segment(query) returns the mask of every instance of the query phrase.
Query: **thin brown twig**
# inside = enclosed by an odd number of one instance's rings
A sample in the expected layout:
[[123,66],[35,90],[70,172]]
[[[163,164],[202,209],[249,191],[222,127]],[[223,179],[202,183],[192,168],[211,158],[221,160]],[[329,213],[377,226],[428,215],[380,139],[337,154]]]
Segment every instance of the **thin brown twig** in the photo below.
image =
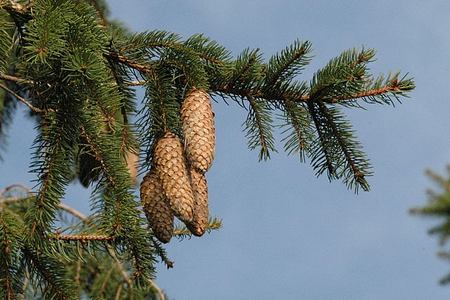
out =
[[146,81],[142,80],[134,80],[136,81],[132,81],[125,83],[129,86],[142,86],[146,84]]
[[8,186],[1,190],[0,191],[0,196],[5,194],[7,192],[15,188],[19,188],[23,190],[29,195],[33,194],[32,193],[31,189],[30,189],[26,186],[23,184],[16,183],[18,184],[13,184]]
[[156,293],[157,293],[158,299],[159,300],[166,300],[166,297],[164,293],[160,287],[154,283],[154,281],[149,279],[148,281],[151,286]]
[[2,73],[0,73],[0,79],[3,80],[4,80],[17,83],[20,84],[34,84],[34,81],[25,79],[11,75],[6,74]]
[[[107,250],[108,252],[115,262],[126,283],[131,287],[132,285],[132,281],[129,276],[119,259],[117,257],[114,251],[110,245],[108,245]],[[149,279],[148,281],[151,286],[152,286],[153,290],[157,293],[158,299],[163,300],[167,299],[166,298],[160,287],[152,280]]]
[[110,52],[109,54],[105,54],[104,56],[111,59],[115,60],[132,68],[139,71],[140,72],[146,74],[153,73],[154,69],[153,67],[147,64],[142,64],[135,61],[125,56],[121,55],[118,54],[114,52]]
[[111,246],[108,245],[107,250],[110,256],[112,257],[116,264],[119,270],[123,277],[125,282],[131,287],[132,286],[132,282],[128,274],[122,264],[117,257],[114,251]]
[[119,300],[121,295],[122,288],[122,284],[119,284],[116,291],[115,300]]
[[81,259],[78,259],[76,265],[76,272],[74,280],[77,286],[81,285],[80,284],[81,267],[81,261],[82,263]]
[[373,89],[369,90],[359,93],[353,95],[347,96],[338,97],[332,100],[331,103],[338,103],[339,101],[346,100],[350,100],[360,98],[371,97],[383,94],[390,92],[396,92],[401,91],[399,87],[395,85],[394,86],[390,85],[385,86],[377,89]]
[[24,98],[20,96],[15,92],[7,87],[7,86],[0,82],[0,88],[4,89],[6,91],[16,98],[19,101],[23,103],[31,110],[36,113],[41,113],[54,112],[54,110],[50,109],[41,109],[34,106]]
[[72,207],[68,205],[61,202],[58,204],[59,208],[67,212],[81,220],[81,221],[86,222],[88,221],[88,217],[84,214]]
[[104,279],[100,289],[99,293],[101,296],[104,292],[106,288],[107,284],[107,282],[108,282],[113,270],[113,268],[110,268],[107,273]]
[[88,234],[67,234],[69,235],[56,233],[49,235],[49,239],[68,241],[78,241],[82,242],[97,241],[110,241],[114,240],[114,237],[106,235]]

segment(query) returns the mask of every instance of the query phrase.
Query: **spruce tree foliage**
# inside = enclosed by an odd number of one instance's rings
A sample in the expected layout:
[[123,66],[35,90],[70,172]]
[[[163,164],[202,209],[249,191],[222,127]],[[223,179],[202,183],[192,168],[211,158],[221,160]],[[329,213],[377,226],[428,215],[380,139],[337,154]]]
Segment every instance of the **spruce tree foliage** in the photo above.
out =
[[[365,104],[394,104],[414,89],[413,79],[397,74],[375,77],[369,73],[368,64],[374,60],[375,51],[371,49],[354,49],[343,52],[314,74],[310,81],[299,78],[311,59],[311,42],[297,40],[267,61],[259,49],[245,49],[234,59],[225,47],[199,33],[185,39],[174,33],[157,30],[133,34],[117,23],[109,20],[104,2],[91,0],[46,0],[22,1],[0,0],[0,145],[4,148],[7,128],[18,104],[26,105],[37,125],[30,169],[35,176],[37,185],[33,191],[19,186],[7,187],[0,195],[0,294],[7,299],[22,297],[73,299],[82,297],[112,299],[161,299],[166,297],[153,282],[155,263],[159,260],[172,267],[162,246],[147,227],[127,167],[126,158],[129,153],[140,153],[140,171],[144,172],[151,168],[155,142],[168,131],[183,137],[179,108],[186,93],[193,88],[204,89],[216,99],[238,104],[249,113],[243,124],[249,148],[257,150],[260,160],[268,160],[276,150],[275,128],[281,128],[281,142],[286,153],[298,155],[301,162],[309,161],[317,175],[326,174],[330,180],[342,180],[350,190],[369,190],[367,179],[373,172],[350,123],[342,112],[343,107],[361,108]],[[93,187],[91,214],[87,217],[62,203],[67,185],[74,180]],[[137,99],[133,86],[142,86],[146,92],[143,99]],[[189,230],[181,227],[175,230],[175,235],[181,238],[189,236]],[[220,220],[211,219],[208,230],[220,228]]]
[[[442,250],[438,252],[438,256],[443,259],[448,260],[450,259],[450,250],[446,249],[446,247],[450,238],[450,164],[447,167],[447,175],[441,175],[429,170],[427,172],[427,174],[437,186],[439,190],[433,190],[431,189],[427,191],[428,197],[428,202],[425,206],[411,209],[412,214],[430,217],[440,220],[440,224],[433,227],[428,230],[428,234],[437,236]],[[445,285],[450,283],[450,273],[439,280],[441,284]]]

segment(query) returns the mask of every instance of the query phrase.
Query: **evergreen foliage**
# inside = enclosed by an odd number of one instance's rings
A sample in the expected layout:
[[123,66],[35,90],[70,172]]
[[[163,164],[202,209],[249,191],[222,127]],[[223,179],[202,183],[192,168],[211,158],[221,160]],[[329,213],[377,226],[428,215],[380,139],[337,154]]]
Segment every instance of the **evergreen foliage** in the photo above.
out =
[[[411,209],[411,213],[414,214],[424,216],[433,217],[440,220],[440,224],[437,225],[428,230],[428,233],[432,235],[436,235],[443,250],[438,252],[438,256],[443,259],[450,260],[450,250],[445,249],[445,247],[448,243],[450,236],[450,164],[447,168],[447,175],[441,175],[429,170],[427,174],[434,182],[437,186],[439,190],[428,190],[428,204],[422,207]],[[450,284],[450,273],[443,277],[440,281],[441,284]]]
[[[15,186],[0,193],[0,294],[7,299],[30,295],[36,298],[76,299],[82,297],[112,299],[164,299],[164,294],[153,283],[155,262],[158,258],[168,266],[173,266],[163,248],[148,228],[134,193],[134,189],[125,158],[129,152],[140,153],[140,170],[150,170],[156,140],[169,131],[183,138],[180,116],[181,101],[192,88],[204,89],[210,94],[236,103],[249,113],[243,124],[249,148],[258,150],[260,160],[266,160],[277,150],[274,129],[281,128],[281,140],[286,153],[299,155],[301,161],[309,161],[318,176],[325,173],[330,180],[340,179],[352,190],[370,190],[366,177],[372,174],[371,166],[348,121],[342,112],[342,107],[361,107],[364,103],[393,105],[415,87],[412,79],[398,74],[376,77],[369,73],[368,64],[373,61],[375,52],[371,49],[349,50],[339,55],[315,73],[310,81],[298,78],[311,60],[311,42],[297,40],[267,61],[259,50],[246,49],[235,58],[221,45],[200,34],[184,39],[173,33],[157,30],[140,33],[131,33],[117,23],[107,19],[107,11],[103,1],[36,0],[23,4],[7,0],[0,0],[0,147],[4,148],[7,128],[18,102],[26,105],[37,125],[31,169],[37,181],[34,192]],[[93,185],[91,216],[85,216],[62,203],[67,184],[77,179],[85,186]],[[143,86],[146,92],[142,101],[138,101],[132,86]],[[175,235],[181,238],[191,235],[186,228],[176,228]],[[220,228],[220,220],[211,219],[208,230]]]

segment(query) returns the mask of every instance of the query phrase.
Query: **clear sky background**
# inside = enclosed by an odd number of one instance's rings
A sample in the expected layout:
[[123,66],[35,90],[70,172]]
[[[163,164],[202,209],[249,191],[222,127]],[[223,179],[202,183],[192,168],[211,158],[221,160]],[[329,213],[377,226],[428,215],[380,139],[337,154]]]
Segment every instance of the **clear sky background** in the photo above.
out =
[[[235,105],[226,106],[220,99],[215,105],[217,129],[217,153],[214,166],[208,174],[211,214],[223,218],[224,229],[206,236],[183,241],[173,240],[167,247],[169,256],[175,261],[175,268],[168,270],[159,264],[157,283],[174,299],[449,299],[450,287],[440,287],[436,281],[450,269],[448,263],[436,258],[437,240],[426,235],[426,230],[437,221],[410,216],[407,209],[426,203],[425,189],[433,186],[423,173],[427,167],[442,172],[450,159],[450,33],[450,0],[415,1],[367,1],[223,0],[109,1],[113,17],[121,20],[134,31],[161,29],[176,32],[185,37],[201,31],[237,54],[246,47],[261,48],[267,57],[280,50],[297,38],[312,41],[314,60],[301,78],[309,80],[313,72],[344,50],[355,47],[375,48],[378,56],[371,69],[376,74],[399,70],[410,73],[416,80],[417,88],[403,104],[394,107],[370,105],[367,110],[347,110],[348,115],[375,168],[375,174],[370,180],[372,192],[355,195],[340,182],[329,183],[325,177],[316,178],[309,164],[299,164],[297,157],[287,157],[281,150],[270,162],[257,163],[257,153],[248,150],[241,125],[245,118],[245,112]],[[34,127],[21,109],[17,114],[10,132],[8,151],[0,170],[0,186],[21,182],[30,185],[31,175],[27,173]],[[69,188],[67,202],[87,213],[89,193],[77,183]]]

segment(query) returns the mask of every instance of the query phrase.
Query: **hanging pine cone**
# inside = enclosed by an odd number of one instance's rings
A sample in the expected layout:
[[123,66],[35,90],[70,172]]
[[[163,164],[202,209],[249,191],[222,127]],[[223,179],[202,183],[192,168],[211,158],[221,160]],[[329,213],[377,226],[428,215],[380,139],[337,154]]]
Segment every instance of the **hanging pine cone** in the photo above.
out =
[[193,209],[194,199],[187,167],[183,151],[183,145],[179,138],[172,133],[168,132],[157,142],[154,153],[154,159],[158,175],[162,183],[162,185],[167,201],[175,216],[177,216],[181,221],[186,222],[192,221],[193,215]]
[[149,224],[158,240],[164,243],[168,243],[173,235],[174,227],[174,216],[164,197],[164,195],[161,183],[156,173],[153,170],[145,175],[140,187],[140,196],[143,209],[149,223]]
[[194,167],[190,171],[192,187],[194,194],[194,213],[192,222],[187,223],[186,225],[193,234],[197,236],[202,236],[205,232],[207,228],[208,222],[208,190],[207,183],[204,173],[197,171]]
[[215,133],[214,118],[211,101],[207,92],[200,90],[194,89],[188,93],[182,105],[181,110],[182,124],[185,141],[186,154],[191,165],[204,173],[210,168],[214,157],[215,147]]

